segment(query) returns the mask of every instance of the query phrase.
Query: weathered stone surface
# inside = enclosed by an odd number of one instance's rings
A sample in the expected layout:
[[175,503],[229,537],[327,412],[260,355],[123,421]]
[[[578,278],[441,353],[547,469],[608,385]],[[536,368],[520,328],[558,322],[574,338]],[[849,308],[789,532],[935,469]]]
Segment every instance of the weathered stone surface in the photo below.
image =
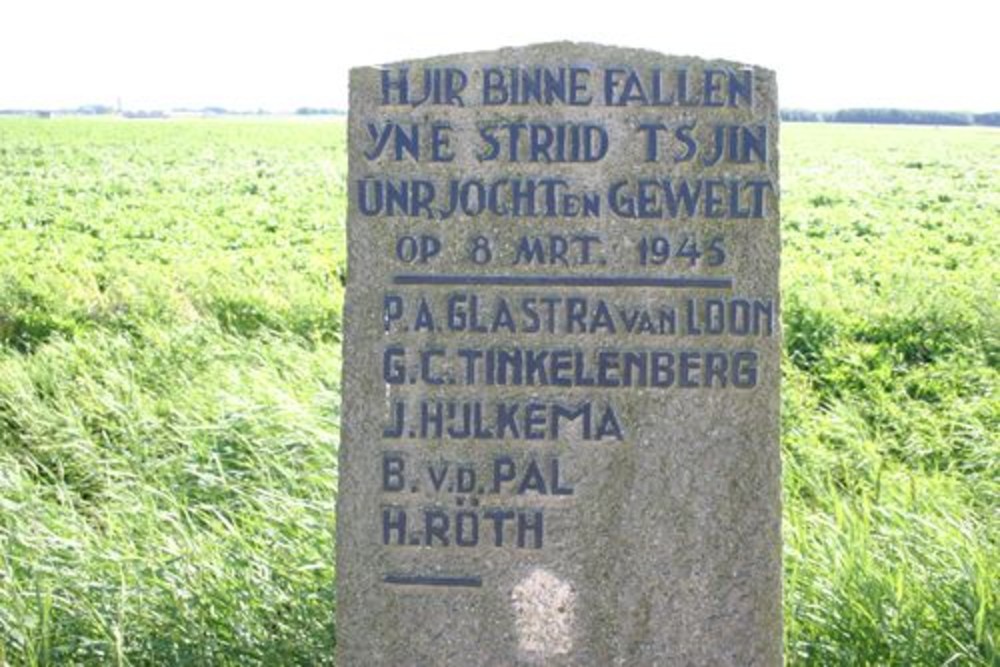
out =
[[586,44],[558,43],[353,70],[351,75],[349,252],[338,511],[338,664],[347,667],[375,665],[780,665],[781,659],[777,105],[774,73],[757,67]]

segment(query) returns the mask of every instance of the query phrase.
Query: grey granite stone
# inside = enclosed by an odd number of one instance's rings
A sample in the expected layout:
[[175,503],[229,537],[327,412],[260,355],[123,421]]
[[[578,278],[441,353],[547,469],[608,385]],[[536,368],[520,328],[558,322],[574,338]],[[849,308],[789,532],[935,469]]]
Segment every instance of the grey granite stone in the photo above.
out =
[[352,70],[350,99],[349,270],[345,320],[342,435],[337,523],[337,609],[339,666],[779,665],[782,660],[779,423],[779,346],[778,116],[774,73],[747,65],[588,44],[555,43]]

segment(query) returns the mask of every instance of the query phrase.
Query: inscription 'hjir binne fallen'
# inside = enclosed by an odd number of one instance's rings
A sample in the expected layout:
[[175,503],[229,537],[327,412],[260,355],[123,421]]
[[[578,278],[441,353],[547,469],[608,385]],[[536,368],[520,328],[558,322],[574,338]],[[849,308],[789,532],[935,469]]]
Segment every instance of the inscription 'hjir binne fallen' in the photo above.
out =
[[[381,105],[450,105],[515,106],[528,105],[692,107],[750,107],[753,101],[754,73],[752,69],[678,67],[669,69],[653,67],[646,70],[624,67],[595,68],[578,66],[545,67],[487,65],[472,71],[462,67],[387,68],[380,71]],[[473,75],[482,80],[478,93],[471,95]]]
[[[345,319],[344,419],[338,504],[338,662],[436,665],[781,664],[781,633],[777,423],[779,359],[777,116],[773,73],[756,67],[590,45],[557,44],[353,70],[349,122],[349,271]],[[705,636],[740,638],[724,645]]]

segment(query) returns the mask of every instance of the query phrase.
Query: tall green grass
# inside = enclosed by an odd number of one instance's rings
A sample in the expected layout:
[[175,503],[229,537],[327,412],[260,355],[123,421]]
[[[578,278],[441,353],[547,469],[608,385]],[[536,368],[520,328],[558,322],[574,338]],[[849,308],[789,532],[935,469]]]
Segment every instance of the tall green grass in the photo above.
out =
[[[331,665],[334,645],[334,520],[346,166],[342,123],[254,121],[129,122],[90,120],[0,121],[0,665]],[[1000,251],[1000,134],[989,131],[785,125],[783,130],[784,456],[786,654],[791,665],[996,665],[997,658],[998,499],[998,255]]]
[[1000,403],[997,398],[1000,321],[1000,264],[1000,185],[995,170],[1000,161],[1000,132],[938,129],[785,126],[783,185],[785,365],[783,391],[783,453],[785,494],[786,648],[789,663],[815,665],[997,665],[997,585],[1000,574],[1000,446]]
[[97,664],[329,664],[334,647],[334,529],[343,222],[343,131],[337,126],[236,123],[129,124],[113,122],[0,123],[0,665]]

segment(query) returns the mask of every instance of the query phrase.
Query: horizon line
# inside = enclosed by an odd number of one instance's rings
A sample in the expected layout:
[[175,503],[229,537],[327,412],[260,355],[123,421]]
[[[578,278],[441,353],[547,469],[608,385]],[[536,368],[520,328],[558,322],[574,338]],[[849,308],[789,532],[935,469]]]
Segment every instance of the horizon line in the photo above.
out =
[[[67,113],[71,112],[101,114],[148,112],[206,112],[240,114],[290,114],[306,112],[339,115],[348,113],[348,109],[336,106],[300,104],[289,107],[261,106],[254,108],[236,106],[230,107],[220,104],[209,103],[197,106],[187,105],[127,106],[97,102],[53,106],[37,105],[36,106],[0,105],[0,114],[21,112],[25,113],[38,112]],[[848,111],[898,111],[916,113],[966,114],[976,116],[1000,113],[1000,108],[983,111],[977,111],[968,109],[912,107],[904,106],[876,106],[850,105],[833,108],[822,108],[806,106],[784,106],[779,108],[779,113],[792,112],[800,112],[818,114],[832,114]]]

